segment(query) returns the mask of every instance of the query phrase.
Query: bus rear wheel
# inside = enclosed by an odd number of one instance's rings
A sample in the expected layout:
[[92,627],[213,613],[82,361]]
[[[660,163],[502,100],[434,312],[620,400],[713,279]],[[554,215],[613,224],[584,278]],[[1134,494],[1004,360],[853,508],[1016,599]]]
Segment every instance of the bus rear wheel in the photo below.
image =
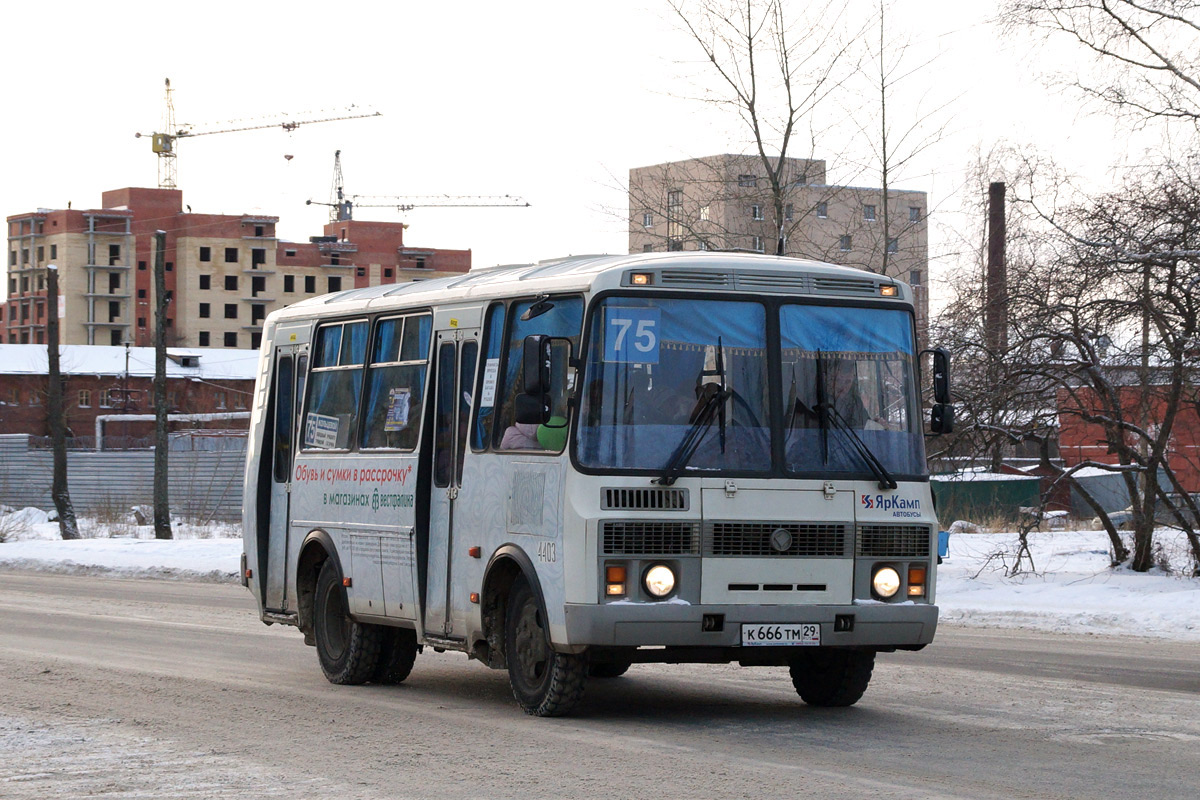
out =
[[322,566],[318,578],[315,602],[314,631],[319,662],[327,679],[334,684],[353,685],[365,683],[374,675],[378,665],[384,632],[377,626],[361,623],[351,619],[341,573],[333,558],[328,558]]
[[853,705],[863,696],[871,678],[875,657],[875,652],[843,649],[811,650],[793,659],[790,664],[790,672],[793,684],[799,696],[807,704],[822,707],[847,707]]
[[376,669],[371,679],[375,683],[387,685],[400,684],[410,675],[419,649],[415,630],[406,628],[397,628],[383,627],[384,639]]
[[519,577],[509,597],[505,627],[505,653],[512,690],[516,699],[526,713],[537,716],[560,716],[568,713],[582,700],[588,667],[586,655],[565,654],[554,651],[551,646],[546,614],[538,598],[524,579]]

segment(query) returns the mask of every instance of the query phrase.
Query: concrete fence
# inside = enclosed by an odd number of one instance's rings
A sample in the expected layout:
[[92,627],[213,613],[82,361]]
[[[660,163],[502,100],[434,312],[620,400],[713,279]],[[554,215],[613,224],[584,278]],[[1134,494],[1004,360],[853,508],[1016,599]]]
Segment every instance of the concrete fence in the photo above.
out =
[[[241,519],[245,442],[239,448],[207,451],[171,451],[169,458],[169,499],[172,515],[198,521],[217,520],[235,522]],[[68,451],[68,481],[72,502],[77,514],[84,516],[112,512],[124,512],[134,505],[150,505],[153,501],[154,450],[128,451]],[[51,510],[52,454],[50,450],[31,446],[31,437],[23,434],[0,435],[0,503],[18,508],[28,506]]]

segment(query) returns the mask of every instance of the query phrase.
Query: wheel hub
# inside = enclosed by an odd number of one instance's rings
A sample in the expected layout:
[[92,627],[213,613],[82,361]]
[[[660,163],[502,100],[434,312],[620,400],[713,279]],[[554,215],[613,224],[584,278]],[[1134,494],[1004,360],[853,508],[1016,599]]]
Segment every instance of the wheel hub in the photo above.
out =
[[544,630],[540,624],[538,611],[534,603],[528,602],[522,607],[520,616],[516,629],[516,653],[521,675],[532,684],[539,684],[546,671],[546,665],[548,658],[548,649]]

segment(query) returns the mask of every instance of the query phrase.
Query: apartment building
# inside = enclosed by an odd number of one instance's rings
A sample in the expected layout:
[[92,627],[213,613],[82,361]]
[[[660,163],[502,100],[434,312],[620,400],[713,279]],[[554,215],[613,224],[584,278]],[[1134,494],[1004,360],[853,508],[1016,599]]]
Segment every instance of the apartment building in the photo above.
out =
[[886,207],[881,189],[827,184],[824,160],[788,158],[783,163],[783,207],[777,211],[763,163],[755,156],[724,154],[630,169],[629,183],[629,251],[706,250],[777,253],[781,237],[785,255],[817,260],[884,273],[912,285],[918,310],[918,331],[923,341],[928,324],[928,198],[925,192],[889,189]]
[[8,297],[0,311],[0,343],[45,343],[47,318],[46,271],[51,263],[59,269],[60,344],[152,346],[154,329],[154,237],[157,230],[166,232],[164,284],[169,298],[166,319],[168,345],[181,347],[258,348],[264,319],[272,310],[305,298],[338,290],[466,273],[471,267],[471,251],[405,246],[403,223],[351,220],[329,223],[307,242],[286,242],[275,236],[279,217],[255,214],[231,215],[195,213],[183,203],[182,191],[171,189],[127,188],[102,193],[101,209],[44,209],[8,217]]

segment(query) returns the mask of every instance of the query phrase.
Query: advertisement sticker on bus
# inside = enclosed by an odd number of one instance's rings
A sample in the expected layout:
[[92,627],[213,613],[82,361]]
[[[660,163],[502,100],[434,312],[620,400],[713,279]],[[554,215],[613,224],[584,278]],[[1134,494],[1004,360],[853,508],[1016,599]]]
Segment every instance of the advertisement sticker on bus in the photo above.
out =
[[408,427],[412,393],[410,388],[395,388],[390,390],[389,405],[384,424],[384,431],[399,431]]

